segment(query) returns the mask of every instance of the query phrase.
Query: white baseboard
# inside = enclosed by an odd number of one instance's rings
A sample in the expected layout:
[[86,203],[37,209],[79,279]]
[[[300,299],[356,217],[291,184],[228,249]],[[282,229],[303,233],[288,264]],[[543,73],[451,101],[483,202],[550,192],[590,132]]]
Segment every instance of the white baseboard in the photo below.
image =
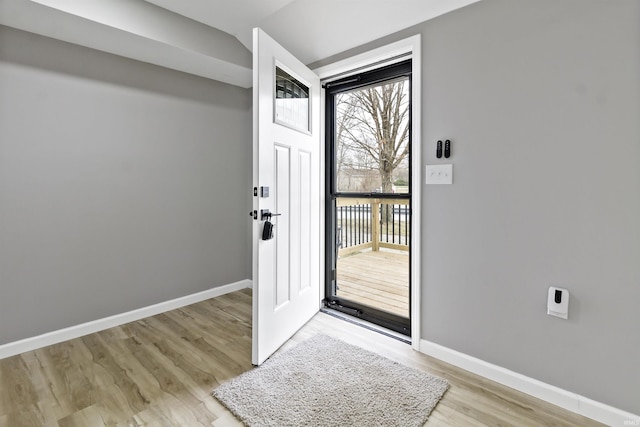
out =
[[419,350],[423,353],[476,374],[568,410],[611,426],[619,426],[640,425],[640,416],[604,404],[515,372],[426,340],[421,340]]
[[251,280],[243,280],[238,282],[217,287],[204,291],[171,300],[123,313],[96,320],[29,338],[0,345],[0,359],[2,359],[19,354],[86,335],[172,310],[252,286]]

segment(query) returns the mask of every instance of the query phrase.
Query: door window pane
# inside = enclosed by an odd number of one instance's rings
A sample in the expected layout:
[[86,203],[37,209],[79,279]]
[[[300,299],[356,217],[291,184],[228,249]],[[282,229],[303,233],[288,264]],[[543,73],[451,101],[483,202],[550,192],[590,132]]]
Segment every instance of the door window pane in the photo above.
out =
[[410,85],[407,77],[346,92],[335,95],[335,171],[334,181],[337,193],[407,193],[409,184],[409,95]]
[[301,82],[276,65],[275,98],[275,122],[289,126],[302,131],[309,132],[309,88]]

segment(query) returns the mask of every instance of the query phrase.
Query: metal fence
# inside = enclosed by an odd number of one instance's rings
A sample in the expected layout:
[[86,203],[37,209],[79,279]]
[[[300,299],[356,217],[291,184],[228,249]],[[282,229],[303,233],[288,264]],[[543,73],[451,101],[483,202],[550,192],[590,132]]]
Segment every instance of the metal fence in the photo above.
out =
[[375,251],[382,247],[404,250],[408,250],[410,235],[410,208],[407,200],[394,200],[395,203],[388,203],[383,199],[372,199],[368,200],[358,199],[339,199],[336,207],[337,243],[338,249],[344,249],[356,247],[370,247]]

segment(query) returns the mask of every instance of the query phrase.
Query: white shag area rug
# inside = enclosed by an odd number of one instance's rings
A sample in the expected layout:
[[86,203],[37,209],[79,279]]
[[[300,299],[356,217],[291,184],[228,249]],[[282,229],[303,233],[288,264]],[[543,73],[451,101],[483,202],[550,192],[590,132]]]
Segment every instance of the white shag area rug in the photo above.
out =
[[213,395],[249,427],[268,426],[327,426],[371,426],[399,427],[422,426],[449,386],[445,380],[397,363],[371,352],[325,335],[316,335],[285,352],[274,356],[260,366],[233,379],[214,390]]

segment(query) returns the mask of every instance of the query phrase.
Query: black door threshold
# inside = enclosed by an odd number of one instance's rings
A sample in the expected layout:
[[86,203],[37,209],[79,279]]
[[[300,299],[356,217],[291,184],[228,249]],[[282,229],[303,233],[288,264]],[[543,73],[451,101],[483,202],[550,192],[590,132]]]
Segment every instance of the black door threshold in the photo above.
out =
[[357,318],[330,308],[322,307],[320,311],[334,317],[365,328],[397,340],[407,344],[411,344],[411,340],[406,336],[375,324],[362,319]]

